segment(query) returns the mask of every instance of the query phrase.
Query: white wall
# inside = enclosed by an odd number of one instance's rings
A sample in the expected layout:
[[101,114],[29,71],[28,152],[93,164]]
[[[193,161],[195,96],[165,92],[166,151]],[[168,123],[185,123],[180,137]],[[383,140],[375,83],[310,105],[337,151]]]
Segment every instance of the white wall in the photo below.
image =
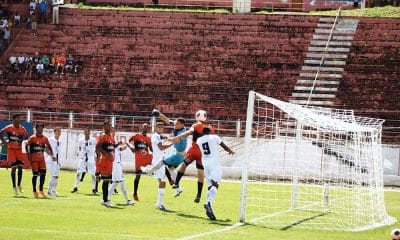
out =
[[[226,178],[240,178],[241,172],[241,166],[243,158],[243,138],[232,138],[226,137],[223,138],[227,145],[232,147],[237,154],[233,156],[228,155],[221,149],[221,161],[223,168],[223,176]],[[83,138],[83,130],[62,130],[61,138],[64,144],[63,145],[62,156],[60,160],[61,167],[64,169],[75,170],[78,164],[78,157],[76,154],[78,147],[78,139]],[[384,179],[385,185],[391,185],[400,186],[400,162],[400,146],[396,145],[383,145],[384,173]],[[307,161],[304,161],[305,171],[312,172],[314,167],[320,165],[320,159],[318,155],[319,148],[315,146],[311,146],[303,151],[307,152]],[[134,172],[134,155],[128,148],[123,154],[122,162],[125,171],[130,172]],[[266,145],[266,151],[269,147],[270,150],[268,154],[272,154],[279,159],[283,159],[279,154],[284,147],[288,148],[288,143],[276,142],[270,145]],[[127,141],[133,133],[118,132],[116,135],[117,140],[123,140]],[[187,171],[188,174],[192,175],[196,174],[195,164],[191,164]],[[290,151],[286,153],[285,160],[286,158],[289,165],[294,153]],[[44,133],[48,138],[53,135],[53,129],[46,129]],[[92,136],[96,136],[99,132],[92,132]],[[280,163],[278,162],[273,165],[278,168]],[[339,169],[339,172],[344,170]]]

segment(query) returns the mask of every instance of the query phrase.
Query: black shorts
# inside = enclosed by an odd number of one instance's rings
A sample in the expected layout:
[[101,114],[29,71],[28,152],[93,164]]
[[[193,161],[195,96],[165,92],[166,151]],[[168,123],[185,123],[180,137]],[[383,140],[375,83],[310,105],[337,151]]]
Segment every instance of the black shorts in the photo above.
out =
[[21,160],[17,160],[11,164],[11,168],[15,167],[19,167],[19,166],[23,167],[24,165],[24,164]]

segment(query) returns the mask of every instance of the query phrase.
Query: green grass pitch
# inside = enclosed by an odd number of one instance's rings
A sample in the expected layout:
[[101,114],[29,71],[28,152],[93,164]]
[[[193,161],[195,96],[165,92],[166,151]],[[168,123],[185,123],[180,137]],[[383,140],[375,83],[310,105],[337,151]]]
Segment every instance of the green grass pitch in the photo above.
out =
[[[301,230],[294,228],[283,230],[270,229],[248,224],[225,231],[211,233],[215,231],[223,230],[238,222],[240,183],[227,181],[222,183],[214,205],[214,210],[218,221],[209,221],[205,214],[202,203],[198,204],[193,202],[196,191],[196,180],[185,178],[182,182],[183,194],[177,198],[172,197],[174,191],[168,186],[164,203],[172,212],[162,212],[155,208],[155,204],[158,184],[153,177],[143,176],[139,190],[140,201],[133,206],[126,206],[122,194],[113,195],[111,200],[115,204],[115,208],[107,208],[100,205],[101,197],[91,195],[90,178],[86,177],[84,182],[80,185],[78,194],[69,193],[73,186],[75,172],[61,171],[58,190],[62,197],[43,199],[34,199],[31,192],[31,170],[25,170],[23,179],[24,197],[14,197],[9,176],[10,170],[0,170],[0,239],[41,239],[63,239],[67,240],[80,239],[204,239],[230,240],[235,239],[262,239],[277,240],[284,239],[317,240],[328,239],[343,240],[347,239],[380,240],[390,239],[390,230],[400,226],[399,224],[363,232],[341,232],[310,230]],[[390,215],[400,219],[400,192],[388,191],[385,194],[386,207]],[[133,175],[126,175],[126,184],[131,196],[133,185]],[[212,234],[192,238],[196,235],[205,233]],[[206,194],[205,187],[202,195]]]

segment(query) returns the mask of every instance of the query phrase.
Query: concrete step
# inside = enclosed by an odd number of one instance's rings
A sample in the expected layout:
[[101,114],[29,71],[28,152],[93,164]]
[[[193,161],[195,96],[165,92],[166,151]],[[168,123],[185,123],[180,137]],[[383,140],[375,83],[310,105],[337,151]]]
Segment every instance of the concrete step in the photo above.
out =
[[[318,78],[323,78],[321,79],[330,78],[342,78],[342,75],[340,74],[326,74],[320,73],[318,76]],[[316,73],[300,73],[300,77],[308,77],[315,78]]]
[[335,21],[335,17],[321,17],[319,20],[320,24],[321,22],[330,23],[334,23]]
[[343,68],[337,67],[328,67],[312,66],[303,66],[301,70],[304,71],[317,71],[319,69],[321,71],[332,71],[343,72],[344,70]]
[[339,48],[327,47],[329,48],[321,47],[309,47],[308,50],[310,52],[326,52],[324,51],[331,52],[350,52],[350,48]]
[[[339,85],[340,83],[339,81],[329,80],[321,80],[317,79],[316,81],[316,85]],[[308,79],[299,79],[298,81],[297,79],[297,84],[311,85],[313,84],[314,80]]]
[[[333,32],[333,34],[354,34],[356,30],[354,29],[338,29],[336,28]],[[331,29],[325,29],[317,28],[315,31],[315,33],[320,33],[329,34],[331,33]]]
[[332,28],[333,24],[333,21],[330,25],[330,23],[318,23],[317,26],[319,28]]
[[[309,105],[316,106],[330,106],[335,105],[335,103],[331,101],[317,101],[311,100],[309,103]],[[305,105],[309,102],[306,100],[296,100],[292,99],[294,100],[289,100],[290,104],[291,103],[302,105]]]
[[[325,94],[313,93],[312,95],[311,93],[311,98],[336,98],[336,95],[334,94]],[[310,94],[308,93],[292,93],[292,97],[308,98]]]
[[[352,41],[353,40],[353,36],[331,36],[331,40],[349,41]],[[329,38],[329,35],[314,34],[313,37],[313,39],[320,39],[325,40]]]
[[[330,65],[341,66],[346,65],[346,62],[344,61],[334,61],[324,60],[324,65]],[[306,64],[315,65],[319,65],[321,62],[321,60],[305,60],[304,63]]]
[[[320,87],[316,87],[315,86],[314,91],[327,92],[337,92],[337,88]],[[312,86],[295,86],[294,90],[297,91],[309,91],[309,93],[312,89]]]
[[[329,44],[329,46],[351,46],[351,42],[337,41],[330,41]],[[318,46],[325,46],[327,45],[327,41],[311,41],[311,45]]]
[[[330,54],[325,54],[324,57],[326,59],[343,59],[348,58],[348,55],[346,54],[342,54],[328,53]],[[317,58],[321,59],[323,55],[322,53],[307,53],[306,56],[308,58]]]

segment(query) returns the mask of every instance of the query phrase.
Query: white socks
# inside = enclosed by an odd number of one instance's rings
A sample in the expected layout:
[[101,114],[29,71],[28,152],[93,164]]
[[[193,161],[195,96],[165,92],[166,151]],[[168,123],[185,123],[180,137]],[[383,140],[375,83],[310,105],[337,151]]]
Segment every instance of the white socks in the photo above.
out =
[[111,186],[108,191],[108,201],[109,201],[111,196],[114,192],[115,188],[118,186],[119,182],[113,182],[111,185]]
[[130,200],[128,196],[126,188],[125,183],[124,181],[119,182],[115,182],[115,180],[111,185],[108,191],[108,199],[110,202],[110,198],[112,194],[113,194],[115,189],[116,189],[119,184],[121,185],[121,190],[126,201]]
[[82,175],[82,173],[77,173],[76,177],[75,182],[74,188],[78,188],[79,183]]
[[53,193],[51,192],[56,192],[56,188],[58,184],[58,177],[56,176],[52,176],[49,181],[49,183],[48,192]]
[[165,188],[158,188],[158,192],[157,205],[159,207],[163,205],[163,198],[165,194]]
[[96,176],[94,175],[90,176],[92,177],[92,190],[96,188]]
[[120,181],[121,186],[121,190],[126,201],[128,202],[130,200],[128,196],[126,188],[125,183],[123,180],[121,183]]
[[207,201],[210,202],[211,206],[217,194],[217,188],[214,186],[213,186],[208,190],[207,195]]

